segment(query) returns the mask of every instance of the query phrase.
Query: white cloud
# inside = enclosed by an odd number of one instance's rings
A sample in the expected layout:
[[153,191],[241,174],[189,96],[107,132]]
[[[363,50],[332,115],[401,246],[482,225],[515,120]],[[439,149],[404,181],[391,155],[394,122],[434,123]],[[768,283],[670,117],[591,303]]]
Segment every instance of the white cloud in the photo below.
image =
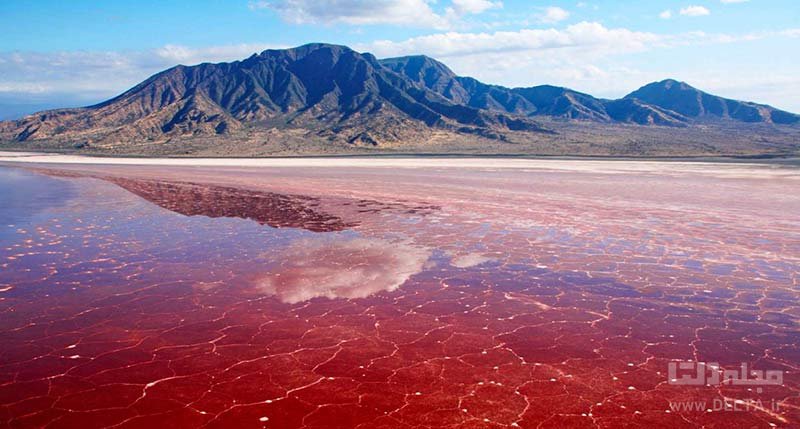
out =
[[663,19],[670,19],[672,16],[672,11],[670,10],[663,10],[659,15],[660,18]]
[[633,52],[642,50],[649,45],[662,41],[665,37],[653,33],[637,32],[622,28],[610,29],[596,22],[583,22],[569,26],[563,30],[551,29],[525,29],[517,31],[486,33],[470,33],[448,32],[416,37],[399,42],[387,41],[378,41],[364,45],[358,45],[359,49],[374,52],[378,57],[387,56],[422,53],[436,57],[468,56],[489,53],[504,53],[536,50],[540,51],[558,48],[589,49],[598,51]]
[[0,82],[0,93],[16,93],[39,94],[47,93],[50,88],[42,84],[38,83],[14,82]]
[[800,28],[795,28],[793,29],[789,29],[783,30],[778,32],[779,35],[787,37],[796,38],[800,38]]
[[436,13],[431,6],[436,0],[284,0],[266,1],[252,1],[247,5],[251,9],[271,9],[277,12],[284,21],[297,24],[393,25],[445,29],[454,27],[459,19],[466,15],[482,13],[490,9],[502,7],[502,2],[498,0],[453,0],[442,14]]
[[220,46],[214,46],[202,48],[191,48],[180,45],[172,45],[170,44],[154,50],[155,55],[166,63],[196,64],[203,62],[220,62],[238,60],[243,59],[255,53],[261,52],[266,49],[285,48],[286,46],[267,44],[244,44]]
[[428,1],[424,0],[275,0],[277,1],[250,3],[252,8],[269,8],[274,10],[287,22],[298,24],[339,24],[362,25],[387,24],[440,28],[445,28],[449,26],[445,18],[437,14],[432,10]]
[[691,5],[693,6],[688,6],[684,8],[680,9],[679,14],[686,16],[694,17],[710,15],[710,10],[705,7],[696,5]]
[[552,6],[544,9],[542,13],[538,15],[538,21],[542,23],[549,24],[557,23],[566,19],[569,17],[570,13],[566,10],[559,7]]
[[374,53],[378,58],[404,55],[423,54],[438,58],[449,58],[525,52],[533,52],[543,55],[554,55],[554,51],[568,51],[571,56],[577,53],[590,53],[595,56],[599,55],[624,54],[642,52],[658,48],[753,41],[774,37],[800,38],[800,28],[737,34],[713,33],[694,31],[676,34],[661,34],[650,32],[633,31],[625,28],[609,28],[597,22],[588,22],[584,21],[561,29],[523,29],[515,31],[480,32],[446,32],[414,37],[401,41],[379,40],[354,46],[357,50]]
[[501,8],[503,3],[499,1],[479,0],[453,0],[450,9],[455,13],[459,15],[472,14],[480,14],[487,10],[495,8]]

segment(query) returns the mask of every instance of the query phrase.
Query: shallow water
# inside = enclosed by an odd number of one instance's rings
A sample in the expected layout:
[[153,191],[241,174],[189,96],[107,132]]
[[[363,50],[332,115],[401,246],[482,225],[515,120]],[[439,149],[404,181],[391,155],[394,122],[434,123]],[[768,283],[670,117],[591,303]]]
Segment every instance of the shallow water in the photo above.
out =
[[[791,172],[733,166],[720,175],[713,172],[629,169],[605,173],[577,166],[564,170],[474,168],[380,169],[170,169],[88,166],[28,171],[0,166],[0,197],[8,203],[0,211],[0,420],[11,427],[165,427],[173,425],[219,427],[614,427],[789,427],[799,424],[798,402],[800,227],[797,181]],[[724,367],[783,371],[782,384],[763,387],[674,385],[666,378],[670,360],[715,362]],[[715,401],[759,400],[761,405],[735,410],[713,410]],[[680,410],[670,404],[706,400],[706,409]]]

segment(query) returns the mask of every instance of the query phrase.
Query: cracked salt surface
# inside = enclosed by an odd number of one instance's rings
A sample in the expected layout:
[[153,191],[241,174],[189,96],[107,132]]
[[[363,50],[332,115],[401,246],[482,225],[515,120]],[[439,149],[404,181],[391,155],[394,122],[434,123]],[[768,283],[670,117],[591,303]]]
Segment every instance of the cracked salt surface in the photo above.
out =
[[[80,166],[52,178],[13,170],[32,186],[67,187],[75,192],[29,208],[0,232],[0,338],[0,425],[19,427],[107,426],[112,427],[468,427],[489,424],[501,427],[616,427],[790,427],[798,425],[798,291],[800,261],[800,199],[795,191],[798,181],[784,170],[774,176],[750,166],[726,167],[724,174],[621,168],[610,174],[585,167],[484,172],[481,168],[399,171],[392,169],[232,171],[170,168]],[[669,385],[665,370],[672,359],[785,370],[784,385],[767,388],[757,398],[782,404],[777,412],[765,407],[735,413],[671,410],[668,402],[683,399],[747,401],[757,393],[735,386],[692,387]]]

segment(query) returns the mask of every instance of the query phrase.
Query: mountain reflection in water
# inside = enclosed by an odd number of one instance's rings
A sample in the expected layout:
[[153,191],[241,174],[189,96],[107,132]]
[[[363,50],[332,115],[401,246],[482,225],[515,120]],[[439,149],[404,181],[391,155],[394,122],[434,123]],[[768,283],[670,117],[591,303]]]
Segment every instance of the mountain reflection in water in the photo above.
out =
[[188,216],[200,215],[213,218],[230,217],[248,219],[277,228],[285,227],[300,228],[315,232],[327,232],[340,231],[357,225],[323,212],[316,208],[320,201],[313,197],[263,192],[227,187],[187,183],[138,180],[123,178],[107,178],[112,182],[134,194],[171,211]]

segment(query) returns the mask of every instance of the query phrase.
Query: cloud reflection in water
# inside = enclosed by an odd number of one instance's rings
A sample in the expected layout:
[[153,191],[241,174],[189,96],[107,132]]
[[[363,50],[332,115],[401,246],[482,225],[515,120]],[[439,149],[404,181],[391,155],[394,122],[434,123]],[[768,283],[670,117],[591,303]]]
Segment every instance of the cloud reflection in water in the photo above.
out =
[[278,256],[280,263],[277,269],[261,278],[256,282],[259,291],[278,297],[282,302],[295,303],[319,297],[334,298],[363,298],[382,291],[394,291],[411,276],[421,271],[431,254],[430,250],[404,243],[385,240],[364,238],[344,239],[338,238],[334,239],[305,239],[294,242]]

